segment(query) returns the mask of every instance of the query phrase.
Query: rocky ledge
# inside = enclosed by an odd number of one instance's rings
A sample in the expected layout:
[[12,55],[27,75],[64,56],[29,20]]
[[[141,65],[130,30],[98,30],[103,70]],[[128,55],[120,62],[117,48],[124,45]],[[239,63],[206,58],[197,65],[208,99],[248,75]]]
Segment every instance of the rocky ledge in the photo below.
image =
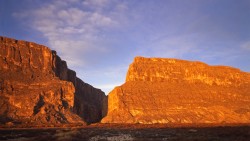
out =
[[49,126],[67,124],[82,124],[98,122],[106,115],[107,109],[107,98],[104,93],[99,89],[95,88],[76,77],[76,73],[72,70],[68,69],[67,63],[60,58],[56,53],[56,51],[51,51],[48,47],[34,43],[4,37],[0,37],[0,115],[0,125],[16,125],[20,124],[40,126]]
[[151,58],[136,57],[134,61],[130,66],[127,74],[126,81],[123,85],[117,87],[108,94],[108,115],[100,122],[105,123],[138,123],[147,124],[158,123],[197,124],[201,123],[218,124],[250,123],[250,73],[240,71],[239,69],[225,66],[210,66],[201,62],[195,62],[175,59]]

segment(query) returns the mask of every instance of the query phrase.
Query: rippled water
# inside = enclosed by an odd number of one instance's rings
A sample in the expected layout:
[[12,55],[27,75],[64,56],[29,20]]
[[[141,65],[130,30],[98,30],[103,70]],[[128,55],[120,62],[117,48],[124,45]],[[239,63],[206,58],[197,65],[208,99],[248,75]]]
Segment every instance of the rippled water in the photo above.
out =
[[34,141],[47,140],[45,141],[54,140],[85,140],[94,141],[105,140],[114,141],[137,140],[160,140],[175,141],[179,140],[192,141],[250,141],[250,126],[242,126],[240,127],[224,127],[190,128],[168,128],[142,128],[138,129],[134,128],[106,128],[104,127],[100,128],[96,127],[92,128],[63,128],[58,129],[54,128],[48,129],[0,129],[0,140],[23,141]]

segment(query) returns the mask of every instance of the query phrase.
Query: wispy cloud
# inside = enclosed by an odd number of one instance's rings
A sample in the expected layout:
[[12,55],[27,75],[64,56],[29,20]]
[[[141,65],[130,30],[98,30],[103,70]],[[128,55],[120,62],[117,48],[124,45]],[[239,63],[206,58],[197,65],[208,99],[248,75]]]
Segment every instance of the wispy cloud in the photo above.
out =
[[196,50],[196,42],[192,42],[192,40],[188,39],[187,40],[187,37],[180,36],[182,37],[174,37],[170,38],[162,39],[158,42],[154,42],[152,46],[153,49],[155,53],[155,55],[160,55],[161,57],[164,53],[165,57],[170,56],[168,57],[182,58],[186,53],[190,53]]
[[83,3],[84,5],[93,7],[97,8],[101,8],[106,6],[109,2],[108,0],[87,0],[83,1]]
[[246,41],[248,42],[244,42],[241,46],[241,48],[245,50],[249,50],[250,52],[250,41]]
[[[111,30],[117,27],[122,24],[119,19],[115,13],[119,13],[121,17],[122,15],[120,8],[121,4],[112,1],[103,0],[88,0],[84,1],[76,0],[71,0],[65,1],[55,0],[48,3],[37,9],[33,9],[19,13],[14,13],[13,15],[19,18],[26,19],[29,23],[32,28],[42,33],[48,40],[49,46],[58,51],[62,58],[68,61],[70,66],[74,67],[76,65],[88,65],[89,59],[88,57],[88,62],[83,61],[87,58],[83,57],[92,52],[98,53],[102,53],[110,49],[106,44],[112,40],[105,38],[102,34],[103,31]],[[112,7],[112,12],[104,10],[108,7]],[[113,5],[110,5],[111,1]]]

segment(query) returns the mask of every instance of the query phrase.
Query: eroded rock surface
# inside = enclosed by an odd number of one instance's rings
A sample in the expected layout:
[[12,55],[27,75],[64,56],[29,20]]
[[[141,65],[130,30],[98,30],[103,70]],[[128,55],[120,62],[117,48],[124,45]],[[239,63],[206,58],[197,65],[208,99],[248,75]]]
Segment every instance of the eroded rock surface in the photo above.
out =
[[55,51],[51,51],[48,47],[30,42],[17,40],[4,37],[0,37],[0,115],[0,120],[1,124],[13,123],[12,124],[22,123],[38,125],[43,125],[69,123],[91,123],[100,121],[102,117],[106,115],[107,107],[107,98],[101,90],[95,88],[76,77],[76,73],[72,70],[68,69],[66,62],[62,60],[57,55]]
[[158,123],[217,123],[250,123],[250,73],[240,71],[239,69],[223,66],[210,66],[204,63],[187,61],[174,59],[150,58],[136,57],[134,61],[130,66],[127,74],[126,81],[123,85],[116,87],[108,96],[108,115],[102,121],[102,123],[141,123],[145,124]]

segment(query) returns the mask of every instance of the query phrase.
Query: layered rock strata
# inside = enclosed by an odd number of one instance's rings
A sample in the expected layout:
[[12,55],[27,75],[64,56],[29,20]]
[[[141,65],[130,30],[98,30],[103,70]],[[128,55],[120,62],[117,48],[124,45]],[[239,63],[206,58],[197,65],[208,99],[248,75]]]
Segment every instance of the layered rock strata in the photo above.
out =
[[4,37],[0,37],[0,115],[0,120],[1,124],[11,123],[14,124],[22,124],[22,123],[38,125],[53,125],[65,123],[91,123],[100,121],[106,114],[107,108],[107,98],[101,90],[95,88],[76,77],[76,73],[72,70],[68,69],[66,62],[60,59],[56,52],[51,50],[47,47],[35,43],[8,38]]
[[136,57],[134,61],[130,66],[127,74],[126,81],[123,85],[117,87],[108,94],[108,114],[102,121],[102,123],[141,123],[145,124],[160,123],[174,123],[181,124],[185,123],[189,124],[210,123],[218,124],[237,123],[250,123],[250,73],[240,71],[239,69],[225,66],[210,66],[201,62],[196,62],[173,59],[151,58]]

